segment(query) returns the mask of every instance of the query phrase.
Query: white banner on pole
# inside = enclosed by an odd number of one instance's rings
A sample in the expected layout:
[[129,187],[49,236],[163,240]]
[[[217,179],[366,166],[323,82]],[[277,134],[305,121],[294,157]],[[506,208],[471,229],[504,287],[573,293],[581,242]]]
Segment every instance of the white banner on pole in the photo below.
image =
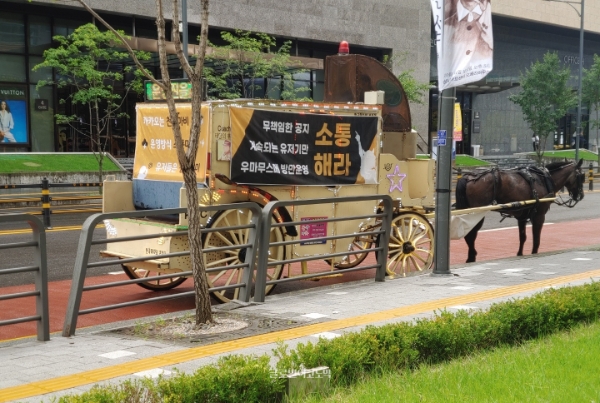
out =
[[484,78],[493,69],[493,45],[492,22],[491,0],[431,0],[437,49],[438,83],[439,91],[449,88],[478,81]]

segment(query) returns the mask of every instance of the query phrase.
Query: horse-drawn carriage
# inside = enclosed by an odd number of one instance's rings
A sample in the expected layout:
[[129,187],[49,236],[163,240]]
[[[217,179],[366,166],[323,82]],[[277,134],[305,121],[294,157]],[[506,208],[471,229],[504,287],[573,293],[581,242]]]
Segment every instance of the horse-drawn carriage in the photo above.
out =
[[[201,140],[196,161],[200,204],[215,205],[251,201],[263,206],[273,200],[300,200],[363,195],[389,195],[395,203],[386,267],[389,275],[397,276],[430,269],[433,263],[433,229],[430,222],[434,208],[434,160],[416,158],[416,132],[412,132],[409,105],[401,85],[389,70],[374,59],[357,55],[327,57],[325,75],[325,102],[267,101],[263,100],[209,101],[202,104]],[[137,105],[137,138],[133,180],[125,182],[105,181],[103,212],[186,207],[186,195],[179,169],[166,105],[145,103]],[[345,241],[303,242],[269,247],[269,258],[279,262],[290,256],[327,256],[331,268],[351,268],[361,263],[378,239],[369,234],[380,222],[353,220],[340,220],[312,228],[310,222],[340,216],[336,202],[326,209],[319,205],[300,205],[274,210],[273,222],[307,222],[308,231],[299,233],[294,226],[274,228],[269,235],[272,243],[308,239],[323,231],[323,235],[348,233],[354,234]],[[159,256],[187,249],[187,236],[167,236],[187,226],[187,216],[182,215],[163,219],[115,219],[106,224],[108,235],[134,236],[162,232],[166,235],[156,240],[141,239],[124,243],[109,243],[103,255],[127,259],[141,256],[156,255],[151,260],[123,263],[123,269],[130,278],[142,279],[155,274],[187,272],[190,267],[189,256],[164,258]],[[248,209],[223,210],[203,218],[203,226],[222,230],[206,233],[202,240],[206,269],[225,266],[222,271],[209,271],[207,275],[211,286],[227,278],[227,286],[240,276],[240,254],[223,252],[223,247],[243,244],[246,239],[228,228],[247,224],[251,218]],[[153,290],[173,288],[185,281],[185,277],[170,277],[164,280],[138,282],[140,286]],[[378,202],[366,201],[344,206],[346,215],[379,209]],[[190,122],[191,105],[182,103],[177,106],[184,139]],[[283,264],[268,267],[268,278],[277,279],[283,274]],[[224,302],[236,296],[219,290],[214,295]]]
[[[416,158],[416,133],[411,130],[410,110],[404,91],[394,75],[374,59],[359,55],[329,56],[326,62],[325,103],[255,100],[209,101],[202,104],[201,140],[197,157],[200,204],[209,205],[251,201],[263,206],[270,200],[300,200],[363,195],[388,195],[396,202],[392,236],[399,239],[390,242],[388,272],[394,276],[429,269],[433,261],[433,232],[430,222],[422,214],[434,208],[434,160]],[[133,177],[131,182],[105,182],[103,212],[185,207],[187,199],[178,167],[166,104],[143,103],[137,105],[137,140]],[[277,247],[270,251],[270,257],[280,260],[293,255],[322,255],[353,251],[345,257],[335,256],[328,260],[333,267],[348,268],[361,262],[368,253],[358,253],[377,242],[375,238],[359,235],[379,223],[356,220],[343,220],[327,224],[325,235],[344,232],[357,235],[345,241],[304,242],[288,247]],[[170,241],[156,247],[143,240],[108,244],[104,255],[123,258],[156,254],[156,258],[145,262],[127,263],[122,267],[131,278],[144,278],[150,274],[183,272],[190,268],[189,256],[165,258],[158,256],[186,247],[185,237],[169,237]],[[174,221],[120,219],[110,221],[110,232],[122,235],[147,234],[161,225],[165,232],[185,227],[187,218],[183,214]],[[330,207],[301,205],[277,209],[272,218],[276,222],[309,221],[339,216],[336,205]],[[241,241],[224,229],[222,233],[211,232],[202,239],[206,268],[225,263],[235,266],[236,260],[223,251],[211,253],[210,249]],[[230,210],[204,217],[204,226],[214,228],[245,224],[250,218],[247,211]],[[270,234],[273,242],[308,237],[291,226],[277,228]],[[156,290],[175,287],[186,279],[174,277],[162,282],[142,282],[141,286]],[[377,202],[359,202],[344,207],[344,214],[378,210]],[[184,132],[191,112],[190,104],[177,105],[180,122]],[[283,266],[269,267],[269,278],[280,278]],[[208,276],[210,285],[229,274],[213,273]],[[230,299],[223,291],[215,295],[222,300]]]

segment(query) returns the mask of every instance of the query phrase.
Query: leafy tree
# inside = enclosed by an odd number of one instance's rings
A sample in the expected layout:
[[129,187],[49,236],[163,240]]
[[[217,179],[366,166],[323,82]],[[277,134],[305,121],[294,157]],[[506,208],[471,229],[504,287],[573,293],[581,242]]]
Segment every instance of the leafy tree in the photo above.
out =
[[544,55],[542,62],[538,61],[532,63],[531,68],[521,75],[521,92],[508,96],[510,100],[521,107],[524,116],[534,134],[540,136],[540,146],[536,151],[537,161],[541,162],[548,135],[554,133],[559,119],[563,117],[568,110],[576,104],[576,95],[567,84],[570,77],[570,71],[569,67],[561,68],[559,58],[556,53],[549,52]]
[[[115,48],[114,44],[120,40],[113,32],[102,32],[94,25],[90,23],[79,27],[66,37],[57,35],[53,38],[59,45],[44,52],[44,61],[33,68],[34,71],[43,68],[54,68],[56,76],[55,80],[41,80],[37,86],[55,85],[59,88],[68,87],[72,89],[68,98],[59,100],[63,104],[70,100],[72,105],[81,105],[87,112],[87,116],[55,114],[55,118],[58,124],[68,124],[78,133],[88,138],[90,142],[90,148],[99,164],[99,182],[103,181],[103,161],[107,144],[109,140],[109,126],[111,121],[116,118],[127,116],[121,109],[129,91],[142,92],[142,74],[138,69],[123,64],[129,59],[129,54],[121,49]],[[135,52],[140,61],[150,59],[150,54],[146,52]],[[124,84],[124,92],[116,88]]]
[[[401,73],[397,77],[401,84],[408,100],[410,104],[418,104],[423,105],[425,102],[425,97],[428,93],[432,84],[428,83],[418,82],[413,75],[415,70],[413,69],[403,69],[403,67],[406,63],[409,53],[407,52],[402,52],[401,54],[390,57],[386,54],[383,61],[390,69],[393,64],[397,65],[401,69]],[[427,140],[422,137],[420,133],[417,133],[423,144],[427,144]],[[422,152],[426,152],[419,143],[417,146]]]
[[599,139],[600,119],[600,56],[594,55],[593,63],[590,70],[584,69],[584,75],[582,81],[582,102],[587,104],[595,110],[595,120],[590,120],[591,127],[596,129],[596,144],[598,155],[598,169],[600,169],[600,152],[598,152],[598,145],[600,145]]
[[195,292],[196,311],[195,316],[196,324],[213,322],[209,292],[201,245],[201,219],[197,188],[196,169],[196,156],[200,139],[201,118],[200,113],[203,94],[202,77],[207,45],[208,31],[208,16],[209,0],[199,0],[199,10],[201,18],[201,30],[198,47],[195,56],[195,66],[191,66],[184,52],[181,39],[178,31],[181,7],[178,0],[164,0],[171,4],[172,31],[171,35],[177,58],[192,87],[191,108],[192,112],[189,141],[184,147],[178,115],[170,78],[166,47],[166,26],[163,0],[155,0],[159,61],[162,80],[157,80],[145,69],[141,62],[124,37],[109,24],[83,0],[73,0],[82,5],[99,22],[118,37],[133,61],[149,80],[160,87],[164,92],[169,111],[179,164],[181,168],[186,189],[188,210],[189,229],[188,236]]
[[281,99],[296,99],[304,92],[308,91],[308,87],[302,87],[296,88],[293,75],[305,72],[301,67],[300,63],[292,60],[290,55],[291,41],[285,41],[278,49],[275,38],[267,34],[237,30],[233,32],[221,31],[221,38],[225,44],[220,46],[210,43],[210,53],[206,55],[207,65],[204,70],[204,74],[209,86],[209,96],[214,99],[258,98]]
[[401,54],[390,57],[386,55],[384,58],[384,64],[390,65],[395,64],[401,69],[401,73],[397,77],[401,84],[404,90],[409,103],[424,104],[426,96],[432,84],[419,82],[414,78],[414,69],[404,69],[403,67],[406,63],[408,56],[408,52],[402,52]]

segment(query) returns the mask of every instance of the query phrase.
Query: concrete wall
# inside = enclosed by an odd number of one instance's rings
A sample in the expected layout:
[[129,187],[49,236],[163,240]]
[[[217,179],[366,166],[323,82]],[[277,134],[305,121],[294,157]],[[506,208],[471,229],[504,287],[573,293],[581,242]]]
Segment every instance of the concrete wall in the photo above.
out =
[[[492,5],[494,14],[525,20],[531,20],[546,24],[556,25],[570,28],[579,29],[581,20],[578,14],[580,10],[580,0],[574,0],[573,9],[569,4],[561,3],[557,1],[533,0],[493,0]],[[586,31],[600,33],[600,26],[596,23],[600,18],[600,3],[596,0],[585,0],[584,21],[584,27]]]

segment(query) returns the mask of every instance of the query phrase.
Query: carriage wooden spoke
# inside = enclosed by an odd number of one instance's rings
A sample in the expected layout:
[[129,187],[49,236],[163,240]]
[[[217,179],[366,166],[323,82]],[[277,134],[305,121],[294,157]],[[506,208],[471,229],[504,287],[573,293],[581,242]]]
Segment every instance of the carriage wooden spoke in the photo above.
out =
[[414,272],[418,272],[430,269],[433,264],[433,254],[434,250],[433,245],[434,239],[432,226],[426,218],[417,213],[407,212],[399,215],[392,220],[392,224],[388,249],[388,258],[386,267],[386,271],[389,276],[405,276]]
[[[214,287],[234,285],[242,282],[244,268],[228,268],[228,266],[235,266],[245,263],[247,248],[237,248],[238,245],[248,244],[250,229],[226,229],[232,227],[250,224],[252,217],[252,212],[247,209],[233,209],[219,212],[210,221],[208,228],[223,228],[222,231],[207,232],[203,236],[203,249],[206,267],[208,269],[222,269],[207,273],[209,287]],[[212,294],[223,303],[239,297],[239,288],[229,290],[217,291]],[[277,261],[285,259],[285,246],[274,246],[269,249],[269,261]],[[267,273],[269,279],[278,279],[282,275],[283,265],[269,266]],[[281,228],[274,227],[271,232],[271,242],[283,242],[284,236]],[[231,245],[231,250],[211,251],[211,249]],[[274,286],[268,285],[266,292],[270,292]],[[271,218],[275,223],[275,217]]]
[[[151,280],[145,282],[137,283],[140,287],[154,291],[159,291],[171,289],[183,283],[186,279],[186,277],[172,277],[163,279]],[[121,265],[126,275],[131,279],[140,279],[157,276],[165,273],[126,265]]]
[[[367,256],[369,252],[367,251],[362,253],[350,254],[344,257],[342,261],[334,265],[336,268],[341,269],[351,268],[357,266],[363,262]],[[354,238],[348,248],[348,252],[358,252],[367,250],[371,248],[373,244],[373,238],[369,236],[359,235]],[[328,264],[331,261],[327,260]]]

